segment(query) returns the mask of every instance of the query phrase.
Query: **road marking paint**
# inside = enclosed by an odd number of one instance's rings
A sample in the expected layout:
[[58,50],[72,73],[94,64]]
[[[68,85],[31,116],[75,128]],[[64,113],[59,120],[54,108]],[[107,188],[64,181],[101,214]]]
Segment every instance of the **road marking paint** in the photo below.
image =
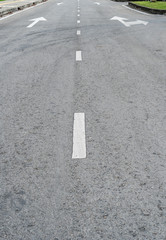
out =
[[78,8],[78,13],[80,13],[80,10]]
[[76,61],[82,61],[82,52],[80,51],[76,51]]
[[61,3],[57,3],[57,6],[64,4],[63,2],[59,2]]
[[73,137],[73,149],[72,158],[75,159],[82,158],[86,158],[86,146],[85,129],[85,114],[83,113],[75,113],[74,116]]
[[80,20],[77,20],[78,25],[80,22]]
[[124,7],[132,11],[133,11],[146,15],[150,16],[148,15],[151,15],[137,10],[136,10],[124,5],[121,5]]
[[19,14],[25,11],[29,10],[33,8],[47,3],[48,2],[44,2],[42,3],[41,3],[31,7],[29,7],[20,11],[16,12],[4,17],[0,18],[0,21],[4,20],[17,14]]
[[148,22],[140,20],[133,21],[127,22],[125,22],[129,19],[126,18],[115,16],[109,20],[113,20],[118,21],[120,22],[127,27],[131,27],[130,26],[142,24],[146,26],[148,23]]
[[80,17],[80,14],[77,14],[77,17]]
[[94,2],[94,4],[99,5],[101,4],[98,2]]
[[31,28],[32,27],[37,23],[40,21],[47,21],[45,18],[42,17],[38,18],[29,20],[34,22],[32,23],[31,24],[27,26],[27,28]]
[[79,30],[77,30],[77,35],[81,35],[81,31]]

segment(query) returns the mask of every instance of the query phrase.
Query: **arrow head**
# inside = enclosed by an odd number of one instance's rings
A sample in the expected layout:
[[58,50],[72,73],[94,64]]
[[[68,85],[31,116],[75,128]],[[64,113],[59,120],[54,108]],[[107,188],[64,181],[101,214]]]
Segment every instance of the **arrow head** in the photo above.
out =
[[119,16],[115,16],[109,20],[116,20],[120,21],[129,20],[127,18],[117,17]]
[[39,17],[41,18],[37,18],[29,20],[30,21],[38,21],[36,22],[41,21],[48,21],[43,17]]

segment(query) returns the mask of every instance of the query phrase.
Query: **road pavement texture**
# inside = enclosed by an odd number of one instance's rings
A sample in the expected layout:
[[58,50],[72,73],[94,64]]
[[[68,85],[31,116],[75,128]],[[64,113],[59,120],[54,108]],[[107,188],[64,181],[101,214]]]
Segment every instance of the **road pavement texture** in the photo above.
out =
[[126,8],[123,4],[104,0],[97,2],[90,0],[80,0],[62,1],[50,0],[45,3],[0,20],[0,122],[0,239],[17,240],[134,240],[166,240],[166,67],[166,33],[165,28],[166,16],[160,16],[148,15]]

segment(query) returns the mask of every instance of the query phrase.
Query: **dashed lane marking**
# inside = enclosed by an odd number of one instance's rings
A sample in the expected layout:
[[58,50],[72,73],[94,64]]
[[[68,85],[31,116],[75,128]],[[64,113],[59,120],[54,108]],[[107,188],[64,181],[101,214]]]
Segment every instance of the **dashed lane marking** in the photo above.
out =
[[76,61],[82,61],[82,52],[80,51],[76,51]]
[[64,4],[63,2],[59,2],[61,3],[57,3],[57,6]]
[[72,157],[73,159],[86,158],[86,145],[85,128],[85,114],[83,113],[75,113],[74,116],[73,134],[73,150]]

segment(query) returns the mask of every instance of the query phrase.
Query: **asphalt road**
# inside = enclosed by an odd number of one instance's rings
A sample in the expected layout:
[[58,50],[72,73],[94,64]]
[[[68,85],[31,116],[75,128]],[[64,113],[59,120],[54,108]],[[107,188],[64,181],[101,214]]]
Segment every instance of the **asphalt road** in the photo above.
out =
[[[166,43],[166,16],[152,15],[147,15],[125,8],[123,4],[105,0],[96,3],[91,0],[80,0],[62,1],[50,0],[45,3],[14,15],[0,20],[0,240],[101,240],[166,240]],[[74,113],[83,113],[86,121],[78,119],[78,127],[74,134]],[[26,28],[35,21],[29,21],[40,17],[44,18],[48,21],[40,21],[30,28]],[[74,147],[74,140],[78,151],[78,158],[73,157]],[[129,20],[109,20],[115,16],[125,18]],[[135,25],[137,19],[147,23]],[[128,28],[125,23],[135,22]],[[80,152],[82,148],[84,152],[84,158]],[[83,122],[82,126],[79,121]]]

